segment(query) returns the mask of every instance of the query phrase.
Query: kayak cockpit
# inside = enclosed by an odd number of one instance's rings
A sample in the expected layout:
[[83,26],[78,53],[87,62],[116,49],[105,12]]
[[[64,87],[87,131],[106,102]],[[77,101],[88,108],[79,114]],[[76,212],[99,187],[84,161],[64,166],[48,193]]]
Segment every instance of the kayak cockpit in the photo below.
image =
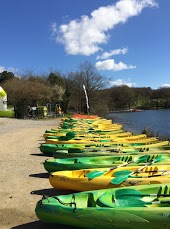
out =
[[39,204],[42,206],[46,204],[51,205],[58,205],[58,207],[61,206],[65,208],[72,208],[75,212],[77,209],[93,207],[98,207],[97,202],[98,195],[93,194],[95,193],[89,192],[88,193],[74,194],[56,196],[45,198],[43,196],[42,200],[39,201]]

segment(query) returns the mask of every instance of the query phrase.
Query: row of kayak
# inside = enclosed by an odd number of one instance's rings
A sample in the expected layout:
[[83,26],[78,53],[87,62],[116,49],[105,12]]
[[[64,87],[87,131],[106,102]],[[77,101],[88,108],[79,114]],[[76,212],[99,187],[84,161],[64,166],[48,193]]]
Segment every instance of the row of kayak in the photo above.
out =
[[[49,181],[52,187],[58,190],[70,190],[72,194],[54,196],[40,199],[37,204],[35,210],[37,217],[41,220],[45,222],[68,225],[69,227],[88,228],[106,228],[135,229],[136,227],[150,229],[169,228],[170,222],[170,146],[168,141],[161,141],[157,138],[149,138],[145,135],[133,135],[133,133],[123,131],[123,128],[119,125],[110,123],[110,120],[105,120],[98,117],[90,117],[72,116],[71,118],[63,119],[59,128],[44,131],[44,142],[40,147],[40,152],[51,157],[44,161],[43,165],[45,169],[49,174]],[[108,128],[109,123],[111,127],[110,132]]]

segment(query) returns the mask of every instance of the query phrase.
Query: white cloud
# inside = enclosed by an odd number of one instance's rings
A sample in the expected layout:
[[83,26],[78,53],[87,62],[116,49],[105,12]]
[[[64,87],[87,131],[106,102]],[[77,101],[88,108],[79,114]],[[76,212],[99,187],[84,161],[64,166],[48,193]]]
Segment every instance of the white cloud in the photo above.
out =
[[161,88],[169,88],[170,86],[170,84],[163,84],[162,83]]
[[17,68],[9,67],[7,68],[3,66],[0,66],[0,73],[4,71],[6,71],[16,73],[18,72],[18,69]]
[[1,66],[0,67],[0,73],[4,71],[5,71],[5,67]]
[[126,81],[122,79],[118,79],[114,81],[109,81],[110,86],[117,86],[126,85],[130,87],[134,87],[136,84],[137,83],[127,82],[132,80],[128,79],[128,81]]
[[101,61],[96,62],[96,65],[95,66],[97,70],[107,70],[118,71],[123,70],[132,69],[136,68],[136,66],[128,65],[122,62],[116,63],[115,63],[114,59],[107,59],[109,60]]
[[77,55],[79,54],[88,56],[95,53],[101,49],[100,45],[108,42],[109,38],[108,31],[112,29],[117,25],[121,23],[125,23],[130,17],[136,16],[140,14],[144,8],[149,7],[156,7],[157,5],[156,0],[119,0],[117,3],[103,7],[101,7],[96,10],[92,11],[90,17],[86,15],[81,17],[80,20],[76,19],[71,21],[67,24],[63,24],[57,29],[55,23],[52,24],[52,29],[53,35],[55,34],[57,42],[61,42],[65,47],[66,53],[73,55]]
[[52,35],[55,35],[57,32],[57,24],[56,23],[52,23],[51,26]]
[[114,55],[118,55],[123,54],[123,55],[127,53],[128,49],[126,48],[122,48],[124,49],[120,49],[110,50],[110,52],[105,52],[101,55],[98,55],[96,59],[106,59]]

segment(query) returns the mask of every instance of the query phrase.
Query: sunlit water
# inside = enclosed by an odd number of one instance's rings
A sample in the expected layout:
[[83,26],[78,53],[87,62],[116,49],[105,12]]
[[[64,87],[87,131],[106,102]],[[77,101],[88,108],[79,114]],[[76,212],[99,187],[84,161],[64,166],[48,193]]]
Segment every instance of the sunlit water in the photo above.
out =
[[114,123],[118,123],[122,124],[124,128],[123,129],[137,134],[142,133],[142,132],[145,128],[149,128],[150,130],[156,134],[159,134],[159,136],[166,136],[170,137],[170,109],[164,109],[166,110],[161,109],[163,110],[149,110],[138,112],[130,112],[114,113],[110,113],[107,117],[108,119],[112,119],[113,124]]

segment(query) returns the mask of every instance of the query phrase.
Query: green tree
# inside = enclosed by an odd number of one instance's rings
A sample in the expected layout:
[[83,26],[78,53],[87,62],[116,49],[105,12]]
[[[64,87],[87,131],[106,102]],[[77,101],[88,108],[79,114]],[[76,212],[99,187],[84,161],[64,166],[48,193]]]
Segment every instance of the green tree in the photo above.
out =
[[138,108],[149,107],[151,96],[152,98],[152,89],[149,87],[144,87],[140,88],[133,88],[134,94],[135,92],[135,97],[136,107]]
[[161,87],[161,88],[154,90],[153,89],[153,94],[151,103],[154,104],[154,100],[155,102],[155,107],[158,108],[169,108],[170,106],[170,87]]
[[66,81],[66,86],[65,91],[62,97],[62,106],[61,106],[65,114],[66,112],[67,114],[68,106],[70,101],[71,91],[70,93],[69,88],[67,80]]
[[0,84],[1,84],[7,81],[15,78],[14,74],[12,72],[4,71],[0,73]]
[[49,82],[51,86],[57,85],[65,87],[63,86],[65,86],[65,82],[61,73],[57,72],[53,73],[54,72],[51,72],[48,77],[47,80],[47,82]]
[[62,101],[62,96],[64,95],[66,86],[64,76],[63,77],[60,73],[56,72],[54,73],[50,73],[47,79],[47,81],[49,84],[51,88],[52,92],[51,101],[55,103],[60,102],[58,101]]
[[111,88],[110,93],[110,95],[112,99],[112,103],[116,109],[125,109],[129,108],[129,109],[133,106],[135,105],[135,95],[133,89],[125,85],[120,86]]

